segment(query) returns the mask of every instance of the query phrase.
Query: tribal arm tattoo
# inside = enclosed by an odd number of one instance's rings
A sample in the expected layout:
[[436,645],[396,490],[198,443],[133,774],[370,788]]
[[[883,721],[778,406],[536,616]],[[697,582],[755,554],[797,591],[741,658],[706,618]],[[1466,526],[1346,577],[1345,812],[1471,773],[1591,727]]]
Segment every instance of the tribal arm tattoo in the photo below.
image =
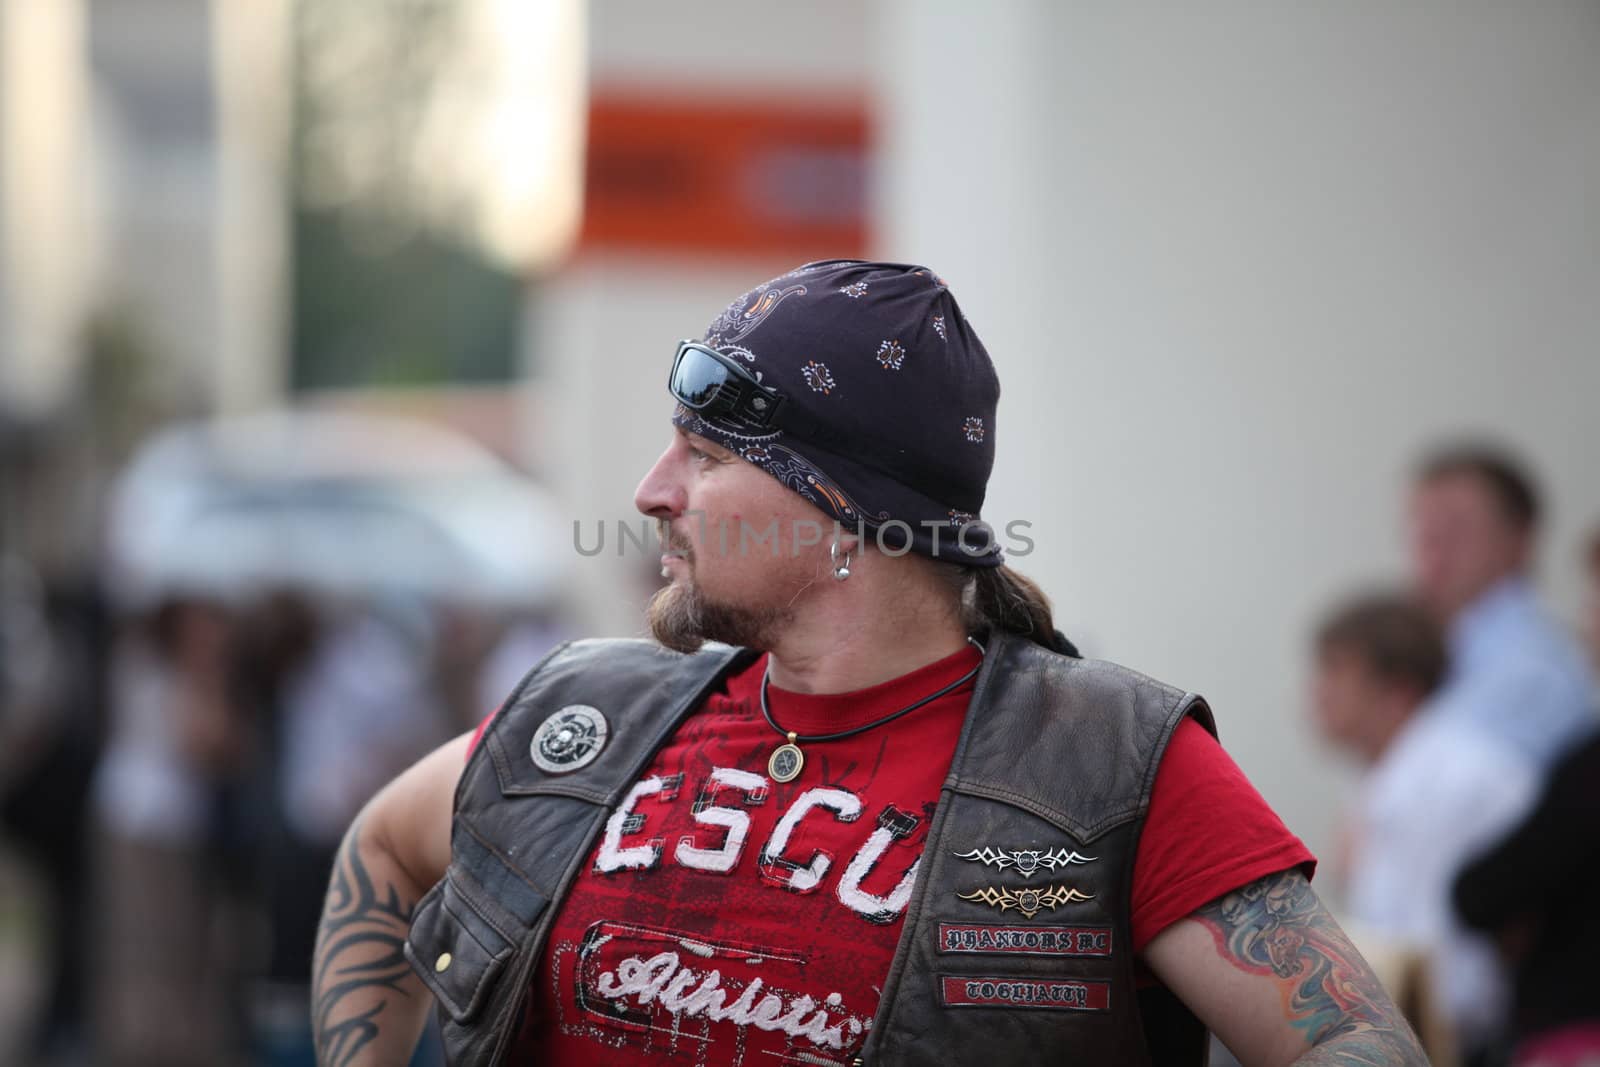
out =
[[416,895],[403,892],[404,875],[363,836],[359,818],[346,835],[334,866],[316,941],[313,969],[312,1016],[318,1067],[355,1067],[362,1064],[404,1062],[408,1060],[424,1019],[429,999],[402,952]]
[[1416,1038],[1371,969],[1325,909],[1299,870],[1292,870],[1262,878],[1199,909],[1191,917],[1211,934],[1217,953],[1237,970],[1275,982],[1286,1020],[1311,1049],[1293,1062],[1304,1067],[1427,1067],[1428,1062]]

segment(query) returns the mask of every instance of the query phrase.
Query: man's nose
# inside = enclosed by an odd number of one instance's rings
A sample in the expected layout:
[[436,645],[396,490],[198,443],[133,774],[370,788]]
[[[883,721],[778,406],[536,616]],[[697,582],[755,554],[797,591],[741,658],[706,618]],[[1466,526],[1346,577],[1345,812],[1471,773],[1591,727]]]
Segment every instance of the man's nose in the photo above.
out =
[[669,445],[642,479],[635,492],[634,503],[639,512],[652,517],[670,519],[682,513],[686,506],[686,493],[682,480],[678,476],[674,445]]

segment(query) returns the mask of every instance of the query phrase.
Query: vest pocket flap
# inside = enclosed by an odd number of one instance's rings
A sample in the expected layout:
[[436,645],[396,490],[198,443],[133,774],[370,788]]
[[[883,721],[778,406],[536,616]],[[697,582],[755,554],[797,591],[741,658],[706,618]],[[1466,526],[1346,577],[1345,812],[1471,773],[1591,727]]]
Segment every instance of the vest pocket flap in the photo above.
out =
[[526,876],[493,849],[486,845],[467,827],[462,826],[452,840],[457,887],[490,923],[513,940],[519,939],[522,932],[532,925],[548,904],[548,898],[532,885]]
[[477,1013],[496,986],[498,978],[516,952],[515,927],[466,871],[452,866],[441,881],[419,902],[405,950],[414,969],[455,1021],[466,1022]]

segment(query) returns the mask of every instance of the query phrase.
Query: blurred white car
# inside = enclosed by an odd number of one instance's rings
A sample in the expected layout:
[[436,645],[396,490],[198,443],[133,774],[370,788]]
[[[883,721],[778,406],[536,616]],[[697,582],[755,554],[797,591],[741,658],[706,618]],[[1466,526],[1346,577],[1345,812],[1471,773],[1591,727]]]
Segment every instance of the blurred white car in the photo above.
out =
[[230,596],[285,583],[336,595],[405,592],[508,607],[546,603],[557,594],[568,543],[553,500],[537,484],[476,442],[437,425],[397,417],[292,410],[168,427],[143,446],[113,487],[107,537],[108,580],[118,604],[134,609],[175,593]]

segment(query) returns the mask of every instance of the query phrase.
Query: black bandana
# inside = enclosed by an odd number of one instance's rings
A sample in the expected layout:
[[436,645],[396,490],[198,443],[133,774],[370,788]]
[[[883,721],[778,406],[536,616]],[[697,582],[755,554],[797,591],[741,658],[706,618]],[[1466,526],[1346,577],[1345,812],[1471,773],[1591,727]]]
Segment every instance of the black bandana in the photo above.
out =
[[703,341],[741,363],[836,437],[825,448],[794,433],[747,425],[732,417],[704,418],[680,404],[672,416],[675,425],[709,439],[755,464],[852,531],[863,532],[895,555],[907,549],[943,560],[977,566],[998,566],[1004,561],[992,530],[979,519],[994,454],[994,417],[1000,387],[992,363],[943,280],[925,267],[834,259],[807,264],[752,290],[732,303],[707,329]]

